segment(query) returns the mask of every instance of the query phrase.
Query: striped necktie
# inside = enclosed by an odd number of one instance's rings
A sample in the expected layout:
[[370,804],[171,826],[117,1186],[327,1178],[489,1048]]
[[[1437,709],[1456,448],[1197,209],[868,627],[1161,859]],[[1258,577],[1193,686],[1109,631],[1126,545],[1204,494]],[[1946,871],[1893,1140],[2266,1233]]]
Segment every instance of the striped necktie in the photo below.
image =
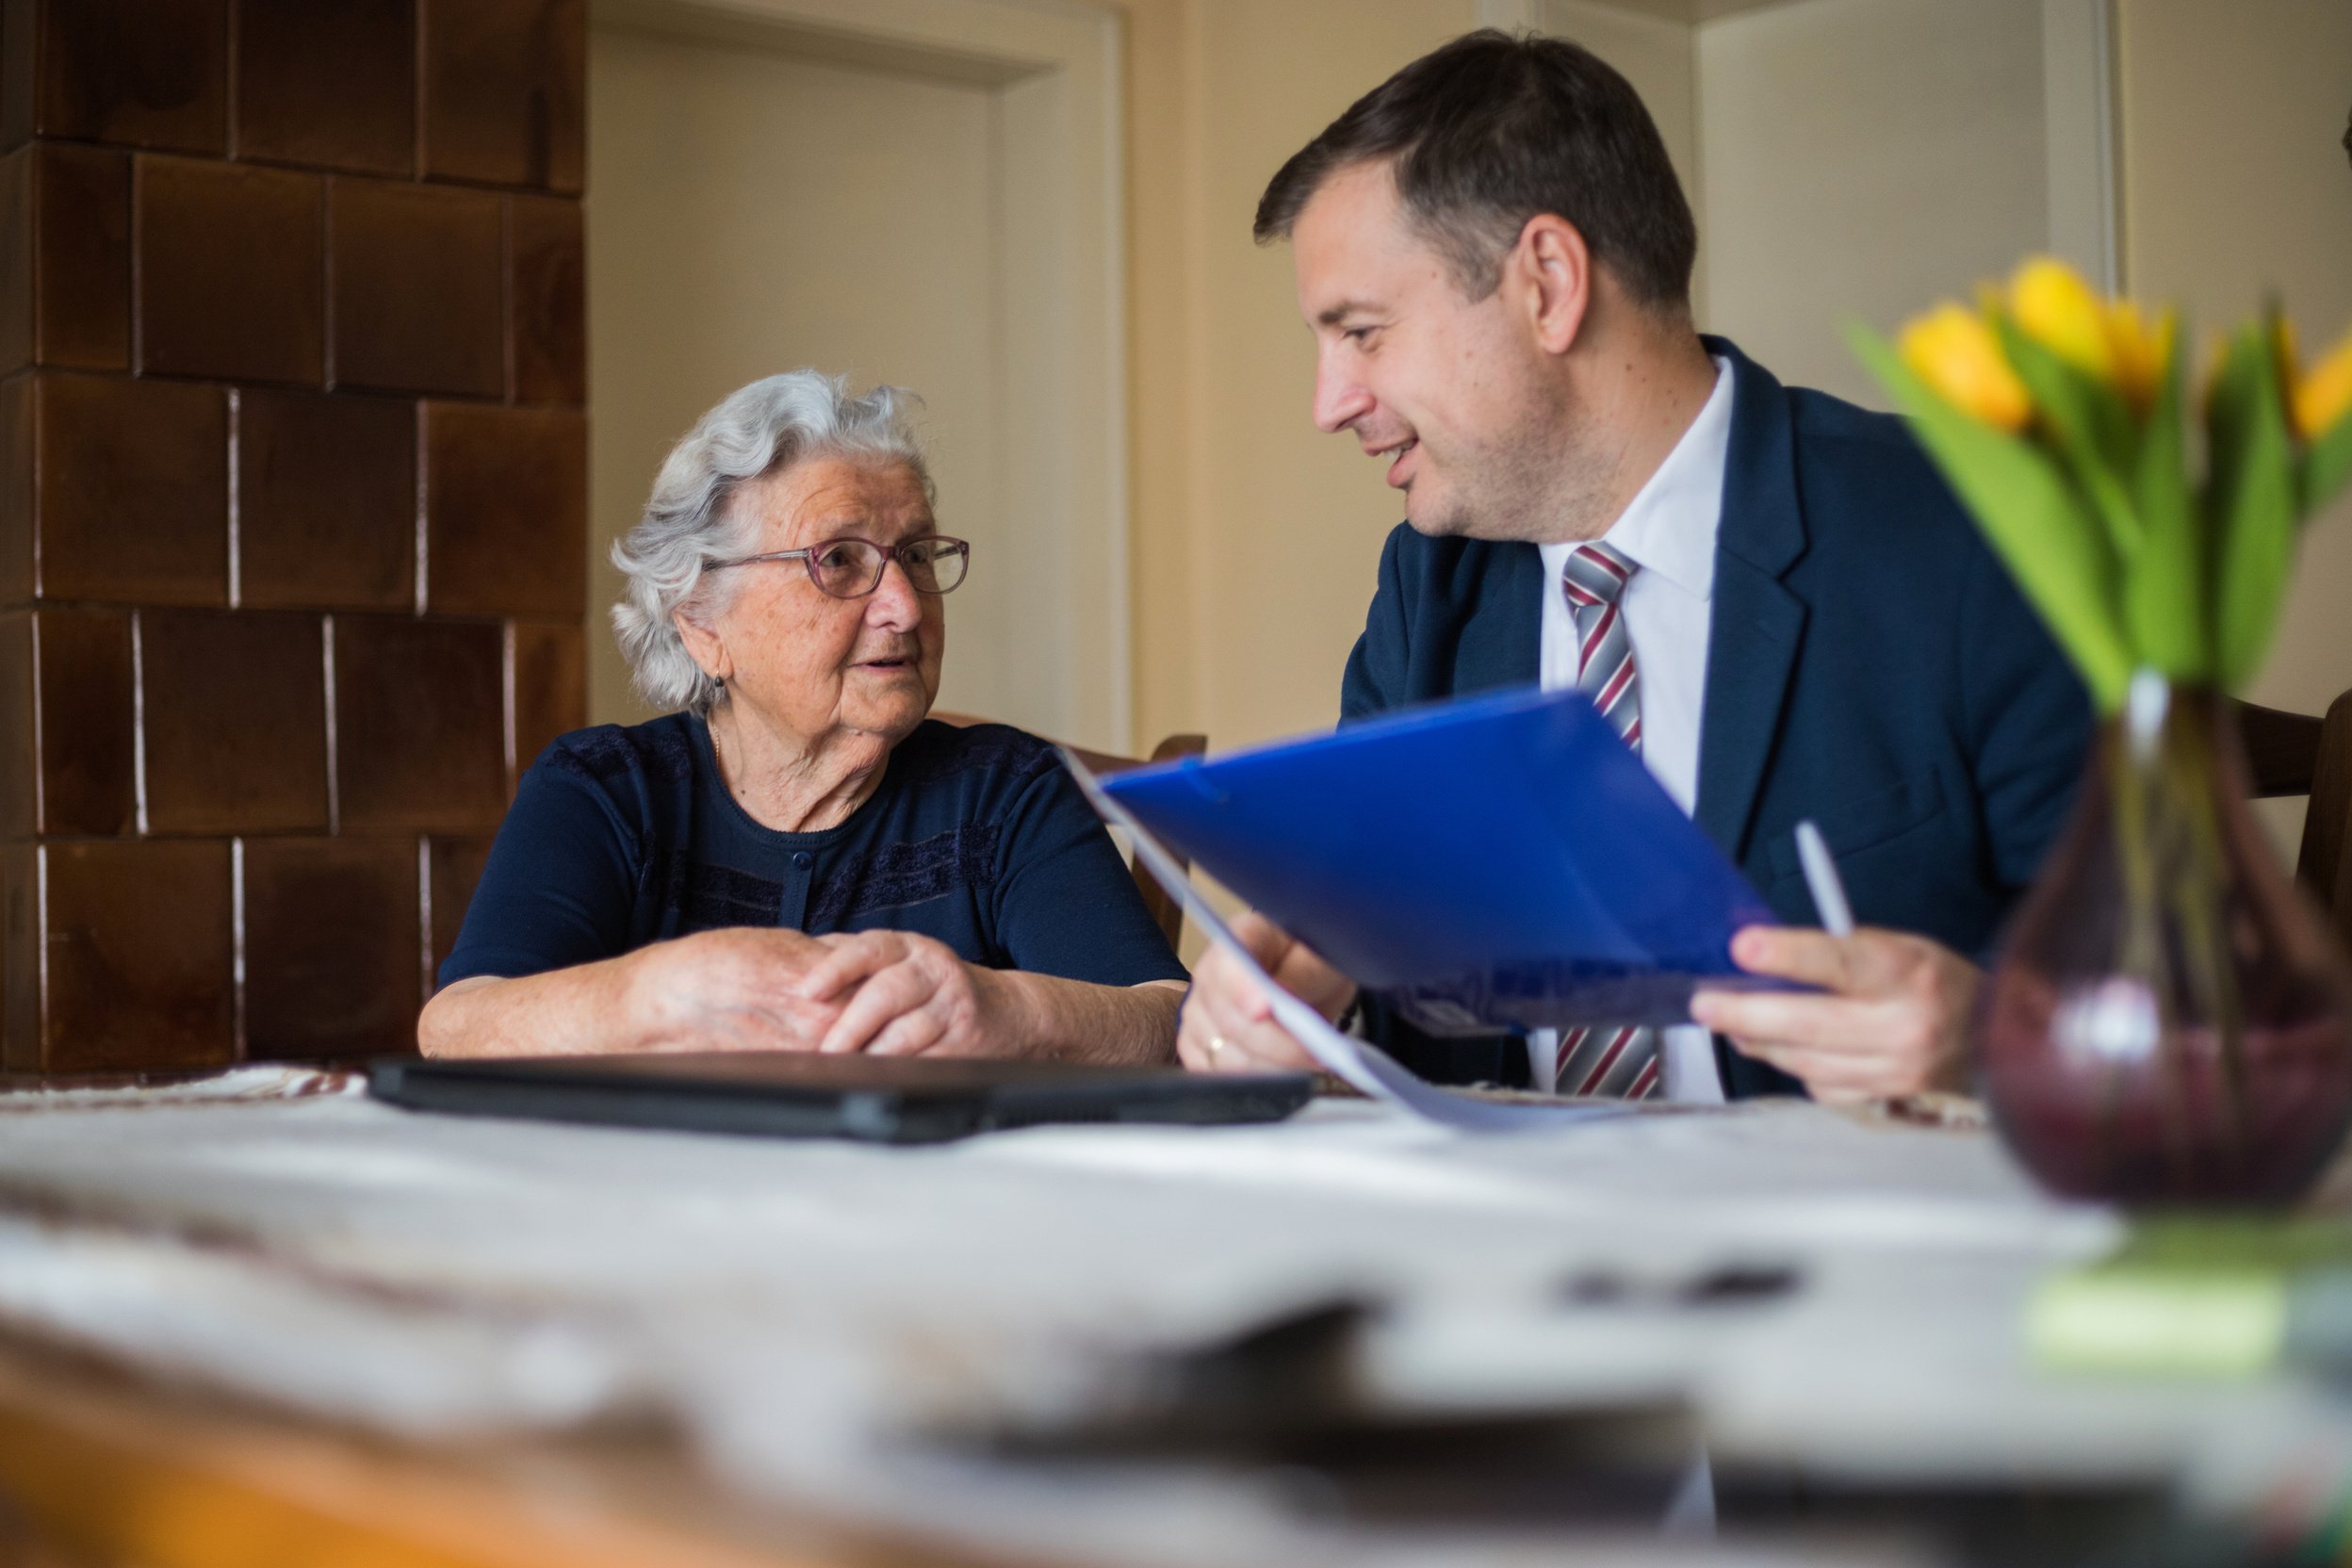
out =
[[[1622,612],[1621,596],[1636,567],[1630,560],[1603,543],[1589,543],[1574,550],[1563,566],[1562,584],[1578,641],[1577,687],[1629,744],[1639,751],[1642,732],[1638,667]],[[1558,1045],[1555,1083],[1558,1093],[1631,1099],[1656,1098],[1662,1090],[1659,1032],[1648,1027],[1585,1026],[1562,1030]]]

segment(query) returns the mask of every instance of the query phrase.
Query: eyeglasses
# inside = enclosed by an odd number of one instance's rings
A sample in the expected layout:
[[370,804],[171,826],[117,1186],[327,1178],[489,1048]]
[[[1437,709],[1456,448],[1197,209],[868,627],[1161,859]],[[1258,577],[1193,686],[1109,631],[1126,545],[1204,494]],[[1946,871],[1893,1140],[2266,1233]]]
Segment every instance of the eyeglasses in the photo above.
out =
[[765,562],[801,560],[811,581],[825,595],[847,600],[865,596],[877,590],[889,560],[897,560],[916,592],[931,596],[946,595],[959,585],[967,574],[971,547],[968,541],[936,536],[910,540],[892,547],[858,538],[840,538],[808,547],[759,554],[706,564],[706,571]]

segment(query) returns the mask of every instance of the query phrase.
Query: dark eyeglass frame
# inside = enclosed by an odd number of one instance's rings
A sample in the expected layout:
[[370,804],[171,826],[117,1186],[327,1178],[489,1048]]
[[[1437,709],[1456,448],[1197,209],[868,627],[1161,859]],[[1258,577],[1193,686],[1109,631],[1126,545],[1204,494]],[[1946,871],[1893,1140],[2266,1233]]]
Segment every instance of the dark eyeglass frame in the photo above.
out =
[[[890,562],[896,559],[916,592],[926,596],[944,596],[968,578],[972,547],[968,540],[940,535],[925,535],[890,546],[855,536],[839,536],[809,547],[706,563],[704,570],[714,570],[769,562],[801,560],[811,583],[829,596],[846,600],[868,596],[877,591]],[[841,544],[858,544],[878,553],[871,580],[856,593],[839,594],[824,586],[815,559],[822,552]],[[945,589],[924,589],[915,584],[912,567],[905,554],[917,547],[951,547],[939,554],[961,554],[965,574]]]

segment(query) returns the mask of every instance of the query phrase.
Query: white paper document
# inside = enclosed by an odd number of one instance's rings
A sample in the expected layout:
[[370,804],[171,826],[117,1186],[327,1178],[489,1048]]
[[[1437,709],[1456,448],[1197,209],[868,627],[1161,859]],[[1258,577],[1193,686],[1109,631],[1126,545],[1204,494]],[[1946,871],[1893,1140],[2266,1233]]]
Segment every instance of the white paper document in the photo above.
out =
[[1532,1103],[1497,1102],[1430,1086],[1374,1045],[1339,1033],[1318,1011],[1282,988],[1266,972],[1165,847],[1113,797],[1079,759],[1063,747],[1065,763],[1098,813],[1129,836],[1138,860],[1196,923],[1266,989],[1277,1020],[1324,1069],[1371,1098],[1398,1105],[1433,1123],[1467,1130],[1523,1131],[1556,1129],[1576,1121],[1625,1115],[1621,1105],[1586,1102]]

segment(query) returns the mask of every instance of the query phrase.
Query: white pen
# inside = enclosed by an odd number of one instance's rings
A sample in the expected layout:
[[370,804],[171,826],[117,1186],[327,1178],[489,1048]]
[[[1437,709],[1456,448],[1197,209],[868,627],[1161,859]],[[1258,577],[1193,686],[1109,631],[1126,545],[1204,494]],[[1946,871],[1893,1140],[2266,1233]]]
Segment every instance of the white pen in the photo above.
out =
[[1795,841],[1804,875],[1824,930],[1835,937],[1852,936],[1855,927],[1849,900],[1830,850],[1816,824],[1809,819],[1799,822],[1795,829]]

